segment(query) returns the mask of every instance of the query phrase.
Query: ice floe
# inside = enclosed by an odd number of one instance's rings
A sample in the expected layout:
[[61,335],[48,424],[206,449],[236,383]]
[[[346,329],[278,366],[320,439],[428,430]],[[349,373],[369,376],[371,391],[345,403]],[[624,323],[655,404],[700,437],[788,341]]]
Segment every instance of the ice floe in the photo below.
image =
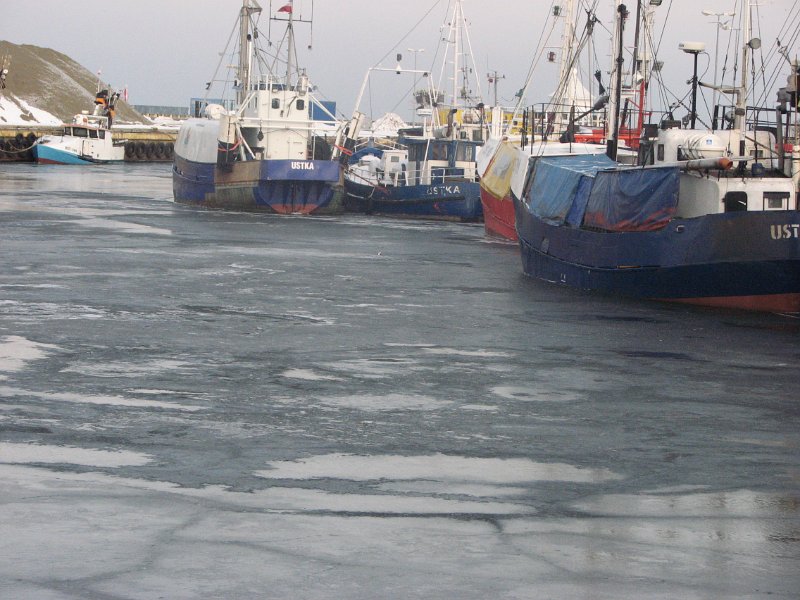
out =
[[150,462],[152,457],[145,454],[123,450],[106,450],[42,444],[0,442],[0,463],[13,464],[25,463],[70,464],[98,467],[142,466]]
[[619,479],[623,477],[607,469],[584,468],[562,463],[542,463],[522,458],[476,458],[439,454],[415,456],[377,455],[366,456],[336,453],[324,455],[319,455],[293,461],[276,461],[269,463],[269,469],[258,471],[258,476],[275,479],[297,479],[304,480],[325,478],[358,481],[385,480],[422,480],[511,484],[539,481],[558,481],[582,483],[594,483]]

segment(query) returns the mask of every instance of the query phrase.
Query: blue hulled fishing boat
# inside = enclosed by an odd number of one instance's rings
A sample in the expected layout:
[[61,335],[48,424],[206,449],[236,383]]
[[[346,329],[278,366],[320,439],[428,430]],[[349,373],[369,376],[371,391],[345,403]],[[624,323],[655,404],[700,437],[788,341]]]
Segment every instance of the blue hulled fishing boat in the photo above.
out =
[[116,104],[120,94],[106,89],[100,89],[101,85],[98,80],[98,89],[94,100],[95,108],[91,115],[86,111],[74,116],[72,122],[64,125],[60,134],[42,136],[34,145],[32,149],[35,162],[39,164],[78,165],[121,163],[125,157],[125,140],[114,141],[111,130]]
[[345,209],[350,211],[408,217],[449,219],[463,221],[479,221],[482,216],[479,185],[474,160],[481,143],[464,140],[403,137],[400,142],[404,150],[383,150],[375,148],[366,148],[353,155],[345,180]]
[[[532,156],[528,162],[525,183],[513,197],[524,272],[533,277],[577,288],[635,297],[741,309],[800,313],[800,212],[798,202],[800,145],[783,138],[797,109],[796,83],[800,69],[794,61],[788,87],[778,92],[781,103],[770,124],[748,121],[746,81],[732,90],[738,99],[727,129],[695,130],[694,102],[685,130],[681,121],[667,119],[643,142],[640,166],[628,167],[606,156]],[[749,4],[745,2],[744,31],[749,32]],[[743,52],[743,65],[748,65],[748,54],[750,41]],[[702,45],[692,43],[692,53]]]
[[[192,118],[182,124],[175,145],[173,172],[173,189],[175,202],[220,208],[265,210],[277,213],[316,213],[335,210],[334,191],[340,180],[340,166],[331,160],[331,146],[326,137],[334,138],[337,132],[335,118],[323,103],[315,99],[307,75],[295,67],[294,9],[291,1],[279,9],[273,19],[285,23],[287,33],[279,46],[287,48],[286,70],[284,75],[276,75],[277,58],[266,74],[254,75],[253,70],[266,62],[257,45],[259,35],[253,18],[262,11],[254,0],[244,0],[240,13],[239,62],[234,87],[237,96],[233,111],[215,103],[206,107],[204,118]],[[327,119],[313,118],[320,113],[327,113]]]
[[[442,65],[452,66],[452,102],[444,104],[444,93],[433,87],[428,72],[404,69],[399,62],[395,69],[373,68],[369,72],[382,71],[419,75],[431,86],[415,93],[419,105],[417,114],[422,120],[422,125],[401,131],[395,143],[386,149],[372,146],[358,148],[357,138],[364,115],[356,111],[349,128],[352,144],[336,150],[345,152],[341,161],[346,165],[344,206],[346,210],[405,217],[443,219],[463,221],[480,221],[482,217],[479,180],[476,162],[479,150],[488,135],[488,127],[479,93],[474,99],[469,92],[469,77],[475,70],[463,56],[462,41],[469,38],[461,0],[457,0],[449,20],[449,32],[444,41],[447,45]],[[370,74],[368,71],[357,102],[358,107]]]

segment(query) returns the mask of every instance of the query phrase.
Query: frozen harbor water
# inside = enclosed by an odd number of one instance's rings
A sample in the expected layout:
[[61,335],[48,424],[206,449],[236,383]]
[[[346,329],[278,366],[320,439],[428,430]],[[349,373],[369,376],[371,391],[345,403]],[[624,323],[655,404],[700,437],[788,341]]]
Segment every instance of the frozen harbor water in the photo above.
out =
[[0,279],[0,599],[9,600],[277,598],[642,599],[796,598],[800,585],[800,322],[787,317],[727,312],[596,297],[524,279],[515,247],[485,240],[481,226],[356,218],[289,218],[195,210],[172,204],[169,171],[165,166],[101,167],[93,171],[16,165],[0,167],[0,220],[2,224]]

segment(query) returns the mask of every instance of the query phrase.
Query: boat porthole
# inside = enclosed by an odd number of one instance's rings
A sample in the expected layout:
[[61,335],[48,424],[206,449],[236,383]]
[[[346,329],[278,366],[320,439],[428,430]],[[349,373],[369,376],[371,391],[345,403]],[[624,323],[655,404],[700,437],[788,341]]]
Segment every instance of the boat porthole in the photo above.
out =
[[677,225],[675,231],[678,233],[683,233],[685,229],[685,226],[683,225]]

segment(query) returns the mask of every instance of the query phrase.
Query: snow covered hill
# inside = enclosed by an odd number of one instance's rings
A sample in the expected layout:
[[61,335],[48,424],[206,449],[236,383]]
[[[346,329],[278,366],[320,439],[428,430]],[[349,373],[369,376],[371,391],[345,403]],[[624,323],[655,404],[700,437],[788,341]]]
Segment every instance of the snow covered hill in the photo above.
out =
[[[5,80],[5,88],[0,90],[0,127],[18,125],[33,127],[37,125],[57,125],[65,121],[70,121],[74,115],[84,110],[93,111],[95,93],[97,89],[97,76],[65,55],[54,50],[30,45],[17,45],[0,39],[0,64],[6,63],[9,72]],[[148,119],[120,100],[117,105],[116,122],[134,122],[149,123]]]

